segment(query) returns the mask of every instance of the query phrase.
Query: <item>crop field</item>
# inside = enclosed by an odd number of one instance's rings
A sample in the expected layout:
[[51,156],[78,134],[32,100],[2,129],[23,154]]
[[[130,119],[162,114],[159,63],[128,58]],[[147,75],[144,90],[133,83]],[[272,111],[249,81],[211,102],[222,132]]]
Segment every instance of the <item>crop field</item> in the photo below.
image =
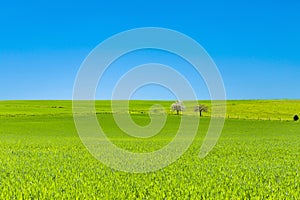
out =
[[[92,156],[82,143],[76,131],[72,114],[72,101],[0,101],[0,199],[300,199],[300,122],[295,122],[291,119],[296,114],[300,115],[300,101],[294,100],[250,100],[248,101],[227,101],[227,116],[222,134],[213,150],[204,158],[199,158],[198,154],[210,121],[210,112],[203,113],[197,135],[189,149],[176,162],[158,171],[149,173],[129,173],[117,171],[104,165]],[[142,139],[133,138],[123,133],[114,122],[109,101],[96,101],[96,107],[97,117],[108,138],[118,146],[134,152],[150,152],[166,145],[174,136],[180,122],[180,117],[170,111],[171,101],[131,101],[129,111],[134,121],[142,126],[150,122],[148,114],[149,107],[154,104],[161,104],[168,114],[166,125],[160,133],[154,137]],[[186,103],[187,108],[183,115],[190,115],[195,114],[192,110],[193,105]],[[201,104],[206,104],[210,108],[210,101],[202,101]]]

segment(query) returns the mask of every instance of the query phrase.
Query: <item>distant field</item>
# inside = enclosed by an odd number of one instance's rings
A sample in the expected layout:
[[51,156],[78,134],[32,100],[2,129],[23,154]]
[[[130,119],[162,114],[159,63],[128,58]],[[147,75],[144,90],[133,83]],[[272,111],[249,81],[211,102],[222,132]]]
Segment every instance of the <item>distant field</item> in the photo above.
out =
[[[227,119],[221,136],[217,144],[207,157],[201,159],[197,157],[210,120],[209,113],[205,113],[201,120],[197,136],[187,152],[173,164],[156,172],[144,174],[133,174],[116,171],[102,164],[89,154],[79,138],[74,125],[71,101],[0,101],[0,199],[133,199],[259,199],[298,199],[300,195],[300,122],[293,122],[292,118],[294,114],[300,114],[300,101],[269,100],[267,101],[228,101],[227,111]],[[149,139],[138,139],[127,136],[114,124],[109,101],[96,101],[97,116],[101,125],[109,138],[117,145],[125,149],[136,152],[143,152],[156,150],[167,144],[172,139],[181,119],[169,110],[171,101],[130,101],[130,111],[134,120],[140,124],[147,124],[149,120],[147,113],[151,106],[158,103],[164,106],[169,115],[167,123],[163,130],[158,136]],[[187,111],[183,114],[194,114],[192,110],[193,105],[187,104]],[[200,103],[209,105],[208,100]]]
[[[229,100],[227,103],[227,112],[226,116],[230,118],[245,119],[274,120],[291,120],[296,113],[300,116],[300,100]],[[0,116],[34,115],[53,115],[72,114],[72,101],[0,101]],[[170,106],[174,101],[130,101],[130,113],[135,114],[148,113],[150,108],[154,104],[158,104],[162,105],[167,113],[172,114],[170,110]],[[111,105],[110,101],[96,101],[96,111],[99,113],[111,113]],[[192,109],[195,105],[185,102],[187,108],[184,114],[195,114]],[[210,101],[199,101],[199,104],[205,104],[210,108]],[[207,112],[202,114],[207,117],[210,116],[210,109]]]

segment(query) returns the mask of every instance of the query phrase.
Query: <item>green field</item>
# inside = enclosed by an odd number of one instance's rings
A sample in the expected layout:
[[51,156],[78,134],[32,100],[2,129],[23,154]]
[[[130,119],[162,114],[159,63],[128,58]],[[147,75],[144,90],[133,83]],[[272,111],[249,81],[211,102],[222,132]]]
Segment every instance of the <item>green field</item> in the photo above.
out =
[[[206,113],[201,119],[198,133],[193,143],[185,154],[173,164],[156,172],[136,174],[120,172],[103,165],[91,155],[82,143],[76,131],[72,114],[72,101],[0,101],[0,199],[251,199],[299,199],[300,195],[300,122],[291,121],[295,114],[300,114],[300,101],[294,100],[261,100],[252,101],[227,101],[227,117],[222,134],[215,148],[203,160],[197,157],[210,120],[210,112]],[[109,101],[96,101],[97,116],[101,125],[109,138],[118,146],[134,152],[144,152],[156,150],[167,144],[173,137],[181,118],[168,110],[172,101],[130,101],[130,112],[132,117],[138,124],[145,125],[149,122],[148,110],[150,106],[157,103],[164,106],[168,115],[167,122],[162,132],[153,138],[141,139],[132,138],[126,135],[114,124]],[[190,115],[194,114],[192,110],[193,105],[187,104],[187,111],[182,115]],[[201,101],[202,104],[210,105],[210,101]]]

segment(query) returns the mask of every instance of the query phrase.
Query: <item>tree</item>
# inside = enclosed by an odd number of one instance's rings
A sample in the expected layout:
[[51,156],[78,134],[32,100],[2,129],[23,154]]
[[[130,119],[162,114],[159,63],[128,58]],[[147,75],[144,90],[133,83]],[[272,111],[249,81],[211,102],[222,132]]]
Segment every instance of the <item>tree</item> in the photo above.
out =
[[293,117],[294,121],[298,121],[299,119],[298,115],[296,115]]
[[185,109],[185,107],[182,101],[178,101],[176,102],[171,105],[171,109],[172,111],[176,111],[177,113],[178,116],[180,111],[184,111]]
[[194,107],[194,111],[197,112],[199,112],[200,118],[202,116],[202,112],[207,112],[208,111],[208,107],[204,105],[198,105]]

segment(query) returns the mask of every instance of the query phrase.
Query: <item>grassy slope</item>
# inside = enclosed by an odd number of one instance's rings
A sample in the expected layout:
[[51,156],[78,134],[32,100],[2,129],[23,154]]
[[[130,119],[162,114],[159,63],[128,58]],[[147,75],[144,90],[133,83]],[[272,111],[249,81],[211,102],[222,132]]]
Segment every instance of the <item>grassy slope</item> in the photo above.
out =
[[[154,199],[158,197],[187,198],[211,197],[217,199],[228,197],[238,197],[243,199],[253,197],[297,199],[300,195],[299,154],[300,150],[299,123],[289,122],[246,120],[227,119],[225,126],[218,144],[205,159],[198,159],[197,155],[209,122],[209,118],[203,118],[196,138],[192,146],[178,161],[164,169],[154,173],[142,174],[129,174],[115,171],[101,164],[90,155],[82,144],[76,132],[71,113],[71,103],[67,101],[6,101],[1,101],[0,106],[0,199],[37,198],[41,199],[66,198],[116,198],[120,199],[145,198]],[[120,133],[117,127],[113,125],[111,114],[104,114],[110,110],[108,101],[97,102],[97,109],[99,120],[116,144],[132,151],[141,151],[157,149],[166,143],[172,135],[166,134],[177,129],[172,125],[178,123],[178,117],[174,115],[169,116],[170,123],[166,126],[166,131],[154,140],[130,140],[127,144],[124,139],[129,139]],[[277,116],[274,103],[278,104],[278,101],[266,101],[259,106],[252,101],[233,101],[228,110],[236,110],[241,113],[249,113],[251,107],[256,106],[258,110]],[[147,110],[153,103],[139,101],[134,103],[134,119],[140,123],[148,120],[147,115],[138,112]],[[282,116],[287,109],[299,107],[299,101],[280,101]],[[171,102],[162,103],[167,109]]]
[[[229,100],[227,103],[227,117],[231,118],[275,120],[292,120],[292,117],[296,114],[300,115],[300,100]],[[53,115],[72,114],[72,101],[0,101],[0,116],[14,115]],[[169,109],[172,101],[130,101],[130,110],[132,114],[147,113],[153,104],[159,104],[163,106],[168,113],[171,113]],[[96,101],[96,109],[98,113],[111,113],[110,101]],[[187,110],[185,113],[189,114],[193,113],[193,106],[186,102]],[[201,101],[198,103],[207,105],[210,109],[210,101]],[[202,114],[205,116],[209,116],[210,112]]]
[[292,120],[292,117],[296,114],[300,115],[300,100],[245,100],[241,101],[228,101],[227,106],[227,115],[228,115],[235,118],[242,117],[240,118],[258,119],[262,119],[281,120],[279,119],[286,120]]

